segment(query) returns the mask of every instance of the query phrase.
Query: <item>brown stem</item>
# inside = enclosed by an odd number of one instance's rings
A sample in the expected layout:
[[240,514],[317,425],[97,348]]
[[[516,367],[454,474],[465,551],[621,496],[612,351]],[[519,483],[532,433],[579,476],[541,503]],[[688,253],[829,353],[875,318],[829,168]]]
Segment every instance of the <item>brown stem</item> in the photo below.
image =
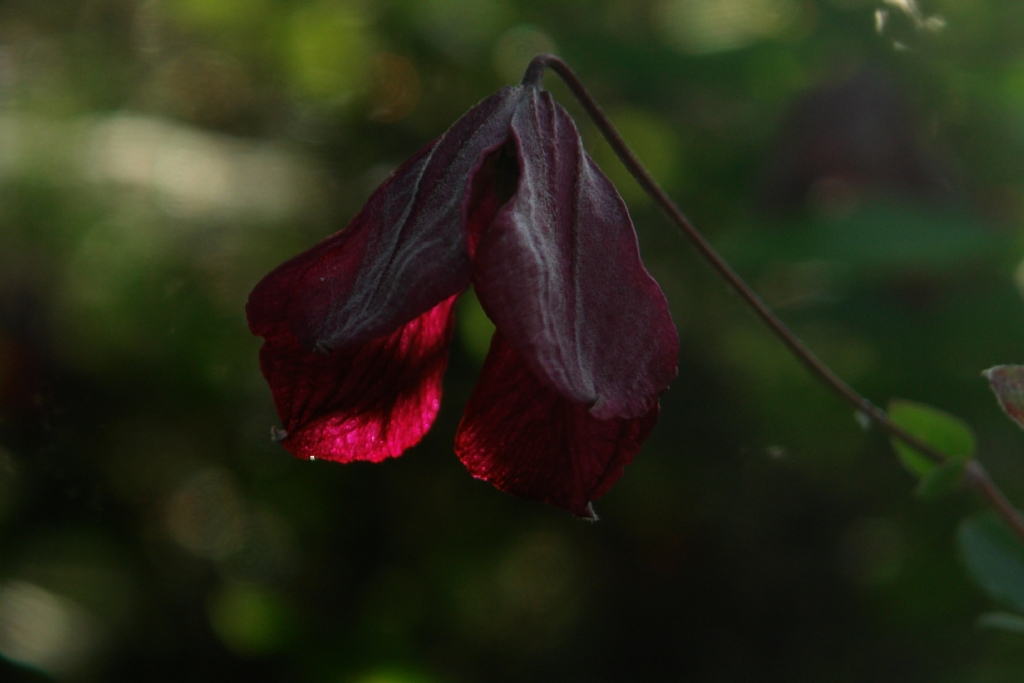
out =
[[[858,393],[821,361],[785,324],[732,268],[690,222],[643,166],[572,70],[562,59],[554,55],[544,54],[533,58],[526,72],[531,84],[539,85],[544,68],[549,68],[560,76],[582,105],[622,162],[643,189],[675,223],[701,255],[753,310],[800,362],[826,385],[859,411],[881,426],[884,430],[926,456],[938,465],[949,461],[946,456],[893,422],[886,412]],[[1012,506],[981,464],[972,459],[965,469],[964,482],[983,497],[986,501],[1007,523],[1024,543],[1024,517]]]
[[964,483],[977,492],[988,504],[1010,527],[1018,537],[1024,539],[1024,522],[1019,511],[1015,508],[1002,491],[993,481],[984,467],[979,461],[972,459],[967,462],[963,476]]

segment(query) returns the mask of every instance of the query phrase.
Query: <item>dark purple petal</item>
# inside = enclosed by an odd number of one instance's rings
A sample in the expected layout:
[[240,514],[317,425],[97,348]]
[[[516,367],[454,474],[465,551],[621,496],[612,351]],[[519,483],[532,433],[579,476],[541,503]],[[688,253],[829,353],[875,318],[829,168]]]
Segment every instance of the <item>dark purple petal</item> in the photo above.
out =
[[475,106],[436,141],[419,152],[379,187],[347,228],[287,262],[264,278],[251,293],[247,307],[250,327],[255,334],[267,337],[286,324],[304,348],[340,348],[386,335],[469,285],[470,262],[460,218],[468,178],[487,150],[500,146],[507,139],[509,122],[525,88],[506,88]]
[[544,501],[582,517],[593,517],[590,503],[603,495],[623,473],[623,468],[631,462],[656,422],[658,411],[656,400],[644,415],[632,419],[618,418],[603,420],[594,417],[588,403],[573,402],[535,376],[529,366],[500,334],[495,334],[479,380],[467,405],[456,436],[456,452],[472,475],[516,496]]
[[282,444],[297,457],[314,457],[343,462],[362,460],[377,462],[398,455],[418,442],[431,426],[440,405],[441,386],[453,324],[453,296],[386,336],[329,353],[304,350],[288,332],[267,340],[260,352],[261,369],[270,386],[287,435]]
[[506,141],[494,149],[486,150],[479,163],[471,173],[463,203],[462,219],[467,239],[467,246],[471,259],[475,252],[480,236],[491,226],[498,211],[514,192],[518,181],[518,161],[513,143]]
[[[678,339],[663,293],[642,265],[632,223],[624,204],[612,185],[586,153],[570,116],[545,92],[528,88],[511,121],[511,135],[518,157],[518,184],[489,227],[475,226],[482,233],[469,236],[476,246],[473,258],[473,282],[483,307],[500,332],[541,380],[572,403],[588,405],[594,418],[647,416],[677,372]],[[473,178],[473,188],[485,184]]]

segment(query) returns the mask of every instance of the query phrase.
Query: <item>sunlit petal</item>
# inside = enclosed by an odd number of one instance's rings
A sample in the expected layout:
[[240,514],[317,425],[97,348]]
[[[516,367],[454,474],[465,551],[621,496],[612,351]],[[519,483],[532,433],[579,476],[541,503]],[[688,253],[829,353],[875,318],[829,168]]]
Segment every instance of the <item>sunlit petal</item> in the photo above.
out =
[[297,457],[314,457],[343,462],[361,460],[377,462],[398,455],[418,442],[431,426],[440,405],[442,376],[447,362],[448,348],[453,326],[453,308],[455,297],[451,297],[417,318],[384,337],[328,353],[303,350],[295,338],[288,339],[286,335],[268,340],[260,354],[261,368],[269,383],[287,435],[282,444]]

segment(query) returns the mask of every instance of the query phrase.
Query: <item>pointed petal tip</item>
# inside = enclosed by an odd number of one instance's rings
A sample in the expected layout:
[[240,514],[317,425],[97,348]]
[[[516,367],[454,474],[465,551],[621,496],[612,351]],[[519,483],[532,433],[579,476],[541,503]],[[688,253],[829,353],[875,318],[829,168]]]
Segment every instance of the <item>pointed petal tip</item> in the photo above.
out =
[[597,519],[592,504],[609,490],[635,456],[657,420],[657,403],[643,417],[600,420],[591,415],[586,404],[575,402],[558,393],[539,380],[500,334],[496,334],[476,388],[467,405],[456,435],[455,452],[473,476],[488,482],[506,493],[551,504],[584,519]]

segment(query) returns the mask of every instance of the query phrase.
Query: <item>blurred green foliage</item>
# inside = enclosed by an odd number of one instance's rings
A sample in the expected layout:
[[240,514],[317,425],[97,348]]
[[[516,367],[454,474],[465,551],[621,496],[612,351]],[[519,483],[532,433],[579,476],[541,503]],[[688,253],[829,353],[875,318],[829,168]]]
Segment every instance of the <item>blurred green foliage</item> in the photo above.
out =
[[[951,461],[963,461],[973,457],[976,450],[976,440],[969,426],[954,416],[927,405],[910,401],[896,399],[890,401],[887,412],[892,420],[901,427],[941,453]],[[894,438],[890,438],[893,446],[903,465],[913,474],[923,477],[934,471],[939,465],[916,449]]]
[[979,620],[979,626],[1000,630],[1018,635],[1024,633],[1021,627],[1024,619],[1020,614],[1024,609],[1024,549],[1005,524],[990,511],[984,511],[970,516],[961,523],[958,532],[958,544],[964,563],[978,583],[991,596],[1003,606],[1013,609],[1016,613],[996,612],[985,613]]
[[622,480],[597,506],[602,522],[586,525],[546,506],[509,498],[470,478],[452,454],[452,437],[481,361],[489,324],[471,298],[461,303],[442,412],[425,442],[398,460],[374,466],[297,462],[267,438],[276,419],[242,312],[248,291],[267,270],[345,225],[379,181],[479,100],[514,79],[534,53],[551,49],[568,60],[682,208],[820,356],[873,401],[904,395],[957,414],[973,426],[981,459],[1015,502],[1024,501],[1021,434],[996,406],[979,371],[1020,360],[1024,341],[1024,42],[1024,4],[1003,0],[888,2],[865,0],[140,0],[1,0],[0,28],[0,680],[286,681],[324,683],[468,683],[478,681],[1011,681],[1024,676],[1024,639],[1009,631],[974,630],[988,602],[959,562],[954,542],[958,520],[980,504],[964,492],[923,506],[883,435],[861,429],[847,407],[816,384],[707,269],[634,186],[554,75],[546,85],[576,117],[588,147],[630,203],[648,266],[667,293],[682,339],[679,379],[663,398],[660,424]]

